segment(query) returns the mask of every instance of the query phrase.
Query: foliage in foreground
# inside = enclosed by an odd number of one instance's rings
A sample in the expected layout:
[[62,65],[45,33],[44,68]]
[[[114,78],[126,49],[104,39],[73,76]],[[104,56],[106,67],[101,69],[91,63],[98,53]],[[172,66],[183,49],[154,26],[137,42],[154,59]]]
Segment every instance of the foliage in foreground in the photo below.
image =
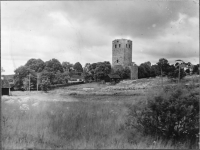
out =
[[40,102],[36,107],[34,100],[27,103],[29,109],[25,111],[19,110],[21,103],[7,103],[3,102],[3,110],[2,139],[3,147],[9,149],[17,148],[20,149],[27,147],[34,148],[64,148],[75,149],[82,148],[95,149],[99,148],[104,149],[114,149],[118,148],[122,149],[125,148],[129,149],[150,148],[172,148],[170,141],[167,145],[160,141],[155,144],[150,137],[144,137],[139,134],[135,133],[137,135],[137,144],[128,143],[127,138],[129,132],[123,128],[125,116],[126,108],[123,103],[113,102],[104,102],[105,97],[82,97],[79,99],[85,99],[85,102]]
[[50,88],[50,81],[47,77],[46,79],[43,79],[40,85],[40,86],[42,90],[43,91],[47,92]]
[[190,147],[194,148],[198,141],[197,140],[199,133],[199,91],[193,87],[194,88],[187,89],[182,86],[178,87],[170,87],[168,86],[159,94],[155,96],[148,98],[147,102],[142,102],[135,105],[129,107],[130,112],[129,113],[129,118],[127,121],[127,126],[130,128],[134,128],[140,130],[144,135],[148,135],[168,140],[172,140],[174,145],[179,142],[183,143],[187,141],[190,143]]

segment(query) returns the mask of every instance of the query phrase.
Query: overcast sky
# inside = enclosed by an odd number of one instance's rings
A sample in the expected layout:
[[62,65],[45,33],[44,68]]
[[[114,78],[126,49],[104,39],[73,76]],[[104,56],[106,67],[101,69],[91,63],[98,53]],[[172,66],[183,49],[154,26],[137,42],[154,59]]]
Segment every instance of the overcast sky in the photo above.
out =
[[189,61],[194,64],[199,63],[199,0],[139,0],[132,1],[45,1],[1,1],[1,65],[5,70],[4,74],[13,74],[15,69],[24,64],[31,58],[42,59],[44,62],[56,57],[60,62],[67,61],[72,63],[79,62],[84,66],[87,63],[91,63],[103,61],[112,61],[112,40],[124,38],[132,40],[132,61],[139,65],[144,62],[149,61],[154,65],[161,58],[167,58],[171,64],[177,59],[181,59],[187,62]]

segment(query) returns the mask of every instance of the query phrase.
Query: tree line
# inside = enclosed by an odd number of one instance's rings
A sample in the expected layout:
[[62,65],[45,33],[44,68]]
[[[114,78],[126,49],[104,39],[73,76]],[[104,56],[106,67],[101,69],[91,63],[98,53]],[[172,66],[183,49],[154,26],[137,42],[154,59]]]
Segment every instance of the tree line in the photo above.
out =
[[48,86],[49,85],[64,84],[68,83],[68,81],[73,72],[83,72],[83,70],[82,65],[78,62],[74,64],[72,64],[69,62],[62,62],[62,64],[56,59],[54,58],[48,61],[44,62],[44,61],[40,59],[36,59],[32,58],[33,59],[28,60],[26,64],[17,68],[14,72],[15,72],[14,78],[15,80],[15,88],[17,89],[21,89],[28,90],[30,86],[33,90],[37,88],[37,83],[39,83],[39,88],[41,88],[45,90]]
[[[69,79],[73,74],[77,74],[82,76],[86,81],[100,81],[105,79],[108,74],[114,73],[119,75],[123,79],[130,79],[130,70],[128,67],[121,69],[123,70],[118,70],[114,72],[109,61],[100,62],[94,63],[86,63],[84,67],[82,67],[81,63],[77,62],[74,64],[66,61],[61,63],[56,59],[54,58],[50,60],[45,62],[41,59],[37,59],[31,58],[33,59],[28,60],[26,64],[17,68],[14,72],[15,72],[14,78],[15,80],[15,89],[22,89],[28,90],[30,86],[33,90],[37,88],[37,83],[39,83],[39,88],[45,89],[50,85],[63,84],[67,84]],[[180,80],[188,73],[195,74],[199,74],[199,64],[193,66],[190,62],[186,63],[182,63],[188,68],[185,71],[182,66],[179,71],[179,63],[177,63],[170,65],[167,59],[161,58],[156,64],[152,65],[149,61],[142,63],[138,66],[138,78],[146,78],[160,76],[166,76],[170,78],[178,78],[180,70]],[[190,67],[188,66],[192,66],[192,71],[190,71]]]
[[[193,65],[189,62],[186,63],[180,60],[182,62],[177,62],[174,64],[172,64],[170,65],[167,59],[163,58],[161,58],[156,64],[151,66],[151,63],[149,62],[142,63],[138,68],[138,78],[146,78],[160,76],[167,76],[169,78],[178,78],[179,74],[179,66],[181,66],[180,69],[180,79],[181,79],[187,75],[185,74],[199,74],[199,69],[198,71],[199,65],[200,64],[194,65]],[[186,68],[185,70],[183,69]]]

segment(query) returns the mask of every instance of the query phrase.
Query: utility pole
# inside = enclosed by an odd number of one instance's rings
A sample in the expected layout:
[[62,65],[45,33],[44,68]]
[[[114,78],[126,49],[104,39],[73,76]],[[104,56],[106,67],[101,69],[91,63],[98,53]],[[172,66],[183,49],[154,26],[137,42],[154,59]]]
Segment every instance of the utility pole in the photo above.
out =
[[185,65],[184,61],[180,60],[176,60],[176,61],[178,64],[179,69],[178,80],[178,85],[180,82],[180,68],[185,66]]
[[163,60],[161,62],[161,77],[162,87],[163,89],[163,74],[162,70]]
[[163,87],[163,77],[162,68],[162,64],[161,66],[161,75],[162,85],[162,89]]
[[38,84],[39,74],[37,72],[37,92],[38,90]]
[[178,83],[179,85],[180,79],[180,63],[179,65],[179,72]]
[[30,91],[30,71],[29,73],[29,93]]

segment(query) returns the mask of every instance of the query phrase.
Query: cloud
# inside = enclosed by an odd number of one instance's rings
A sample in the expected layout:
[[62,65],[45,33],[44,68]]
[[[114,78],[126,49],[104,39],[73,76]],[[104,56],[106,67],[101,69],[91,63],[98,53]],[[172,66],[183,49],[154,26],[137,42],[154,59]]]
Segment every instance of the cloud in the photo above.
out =
[[[175,20],[179,17],[179,13],[186,14],[193,16],[198,16],[198,9],[197,11],[198,6],[189,1],[183,2],[176,1],[172,2],[146,1],[137,1],[133,2],[129,1],[124,2],[122,1],[115,1],[113,2],[108,1],[104,2],[74,2],[69,4],[71,5],[66,5],[66,9],[64,11],[65,14],[67,9],[69,14],[73,18],[81,22],[88,21],[93,21],[97,23],[95,25],[106,26],[108,32],[112,34],[120,34],[125,35],[130,34],[134,37],[139,37],[143,34],[142,38],[147,37],[151,38],[161,33],[163,28],[169,25],[169,22]],[[154,24],[158,25],[157,26],[156,30],[151,30]]]

